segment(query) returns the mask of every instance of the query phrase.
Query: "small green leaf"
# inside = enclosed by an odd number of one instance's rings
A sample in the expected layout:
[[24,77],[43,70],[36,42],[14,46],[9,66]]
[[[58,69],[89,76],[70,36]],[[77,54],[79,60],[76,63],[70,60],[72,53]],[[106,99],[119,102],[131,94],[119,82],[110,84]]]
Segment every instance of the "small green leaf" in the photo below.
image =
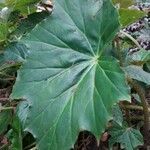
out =
[[7,39],[8,29],[7,23],[0,22],[0,42],[2,42],[6,40]]
[[13,11],[17,11],[16,10],[21,12],[22,14],[27,15],[28,15],[36,11],[36,6],[34,5],[40,1],[41,0],[6,0],[1,2],[0,1],[0,6],[7,7],[13,10]]
[[126,125],[122,126],[118,125],[119,124],[114,124],[112,128],[109,131],[109,132],[111,136],[110,141],[109,139],[109,144],[111,148],[115,143],[120,143],[122,148],[126,150],[135,150],[133,149],[137,148],[137,146],[143,145],[144,141],[143,143],[143,137],[139,130],[134,129],[130,127],[124,126]]
[[143,82],[148,85],[150,85],[150,73],[146,72],[142,69],[143,68],[138,66],[132,65],[129,66],[124,68],[125,71],[130,78]]
[[120,18],[120,22],[123,27],[124,27],[130,24],[135,22],[146,15],[146,13],[138,10],[126,9],[123,8],[119,9]]
[[22,150],[22,138],[21,127],[20,122],[17,116],[15,116],[13,117],[12,128],[7,135],[7,136],[9,139],[11,143],[10,149],[13,150]]
[[135,2],[134,0],[113,0],[113,3],[118,6],[119,5],[118,9],[119,9],[120,18],[120,22],[122,26],[123,27],[124,27],[132,23],[133,23],[141,18],[146,15],[146,12],[144,12],[137,10],[132,9],[128,9],[128,7],[132,6]]
[[11,118],[12,114],[12,112],[10,111],[3,111],[1,112],[0,113],[0,135],[7,130],[8,125],[10,124],[12,116]]

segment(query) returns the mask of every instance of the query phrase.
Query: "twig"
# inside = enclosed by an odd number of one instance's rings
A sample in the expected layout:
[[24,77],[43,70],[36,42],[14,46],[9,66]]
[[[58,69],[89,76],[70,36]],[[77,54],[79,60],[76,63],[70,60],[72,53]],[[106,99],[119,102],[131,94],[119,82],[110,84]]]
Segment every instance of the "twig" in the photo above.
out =
[[140,120],[138,121],[143,120],[144,120],[144,116],[134,116],[133,118],[133,116],[129,118],[132,120]]
[[0,101],[9,101],[11,99],[9,98],[0,98]]
[[0,92],[4,92],[8,89],[6,88],[2,88],[4,89],[0,89]]

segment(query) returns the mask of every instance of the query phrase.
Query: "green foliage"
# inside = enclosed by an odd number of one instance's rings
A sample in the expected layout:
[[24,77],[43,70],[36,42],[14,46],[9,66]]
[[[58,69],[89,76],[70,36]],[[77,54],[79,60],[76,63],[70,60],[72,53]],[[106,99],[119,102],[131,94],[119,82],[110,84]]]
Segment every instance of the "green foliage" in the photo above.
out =
[[[40,0],[3,0],[5,1],[0,1],[0,46],[6,45],[8,42],[9,41],[14,40],[14,38],[18,38],[18,30],[16,32],[17,27],[19,26],[20,30],[22,28],[23,30],[23,24],[21,27],[22,19],[19,18],[27,17],[27,15],[29,15],[35,12],[36,10],[36,3],[40,2],[38,1]],[[21,35],[21,37],[23,33],[22,33],[26,28],[27,30],[27,24],[24,24],[24,29],[22,32],[19,32]],[[42,18],[42,14],[41,14],[36,18]],[[33,20],[33,25],[30,23],[31,26],[34,26],[35,22]],[[34,19],[37,20],[39,19]],[[13,35],[14,37],[11,36]]]
[[143,65],[144,64],[150,62],[150,51],[147,51],[143,49],[139,51],[132,54],[133,55],[129,55],[126,57],[126,61],[131,64]]
[[10,10],[6,8],[3,8],[0,12],[0,43],[6,40],[7,39],[8,31],[8,24],[7,24],[9,13],[10,15]]
[[135,22],[139,19],[146,15],[146,13],[138,10],[126,9],[122,8],[120,9],[119,10],[120,18],[120,22],[123,27],[124,27],[130,24]]
[[7,23],[0,22],[0,32],[1,30],[0,35],[0,42],[2,42],[6,40],[7,38],[8,28]]
[[130,78],[140,81],[148,85],[150,85],[150,74],[149,73],[144,71],[145,70],[141,69],[143,68],[138,66],[132,65],[129,66],[124,68],[125,72],[127,73]]
[[117,104],[113,106],[113,112],[112,110],[113,116],[113,121],[117,123],[118,125],[122,126],[123,120],[123,115],[121,110],[118,104]]
[[[144,88],[148,87],[150,79],[149,77],[150,67],[150,52],[142,49],[134,54],[129,53],[129,47],[134,44],[123,38],[123,42],[116,34],[119,30],[118,12],[112,5],[111,0],[71,0],[54,0],[54,10],[51,16],[47,12],[35,13],[36,7],[35,7],[39,0],[2,0],[0,3],[0,45],[1,52],[0,59],[0,80],[1,88],[13,85],[15,78],[16,70],[20,69],[12,93],[10,97],[19,101],[15,101],[8,102],[8,106],[15,105],[12,103],[19,103],[13,118],[11,111],[4,111],[0,112],[0,134],[7,136],[10,142],[8,145],[11,150],[23,150],[22,146],[35,146],[40,150],[69,150],[74,144],[80,131],[87,130],[92,132],[98,140],[108,124],[108,121],[112,119],[109,133],[111,134],[110,143],[110,149],[116,143],[121,143],[121,148],[132,150],[143,144],[143,140],[142,136],[138,130],[128,127],[124,122],[125,115],[123,109],[121,100],[130,100],[129,88],[126,82],[126,76],[143,83]],[[119,11],[122,27],[126,26],[131,23],[144,16],[144,12],[129,9],[127,8],[135,3],[131,0],[113,0]],[[139,33],[140,35],[138,40],[142,39],[149,40],[149,28]],[[141,105],[139,98],[138,92],[134,89],[137,94],[130,93],[137,99]],[[118,61],[111,56],[119,58],[124,72],[121,69]],[[138,45],[137,41],[127,36],[131,40]],[[130,105],[134,107],[134,102]],[[114,45],[111,44],[114,39]],[[13,82],[8,80],[12,78]]]
[[37,141],[38,147],[40,149],[55,150],[68,149],[72,147],[80,131],[85,130],[92,131],[97,138],[104,130],[111,115],[112,105],[120,100],[130,100],[129,89],[125,81],[125,76],[119,66],[119,63],[113,58],[109,56],[105,57],[102,56],[103,51],[114,37],[119,27],[118,20],[118,16],[116,11],[109,0],[100,0],[96,1],[78,0],[71,1],[61,0],[55,0],[54,11],[51,16],[46,19],[36,26],[27,36],[22,38],[20,42],[26,45],[29,52],[25,62],[22,67],[18,72],[18,76],[10,98],[17,99],[23,98],[27,100],[28,109],[19,109],[23,112],[18,112],[24,119],[24,130],[25,130],[33,134]]
[[14,11],[18,10],[19,11],[23,14],[25,15],[30,14],[34,12],[35,12],[36,9],[35,4],[39,2],[39,0],[6,0],[1,2],[0,1],[0,5],[3,7],[8,7],[8,8],[13,10]]
[[128,9],[128,7],[133,6],[131,5],[135,4],[134,0],[113,0],[113,3],[118,7],[120,16],[120,22],[122,26],[123,27],[124,27],[136,21],[146,15],[146,13],[141,11],[132,9]]
[[[36,25],[37,24],[47,17],[49,16],[49,14],[45,12],[40,12],[42,13],[34,13],[28,16],[29,17],[19,21],[18,20],[17,27],[10,35],[12,41],[18,40],[19,39],[23,36],[32,30]],[[3,63],[8,62],[18,63],[22,63],[25,59],[29,51],[27,50],[28,48],[23,43],[11,42],[5,49],[4,55],[1,55],[1,59],[3,59]],[[12,15],[11,19],[13,17]]]
[[13,32],[11,36],[15,36],[15,38],[18,37],[16,38],[20,38],[24,35],[32,30],[36,25],[37,24],[50,15],[48,14],[50,13],[44,12],[40,12],[42,13],[34,13],[30,15],[28,15],[28,17],[24,19],[19,21],[18,24],[18,25],[17,29]]
[[12,128],[7,135],[7,136],[9,139],[11,143],[10,149],[13,150],[22,150],[22,138],[21,127],[19,119],[17,116],[15,116],[13,117]]
[[114,143],[119,143],[121,144],[121,148],[127,150],[134,150],[134,149],[138,147],[136,146],[143,145],[143,138],[139,130],[137,130],[133,128],[129,127],[124,124],[123,126],[117,125],[119,124],[114,124],[112,128],[109,131],[109,132],[111,136],[109,143],[110,147],[112,147]]
[[1,112],[0,113],[0,135],[6,131],[8,126],[11,122],[11,113],[13,112],[9,111],[3,111]]
[[120,6],[120,8],[128,8],[130,6],[134,4],[134,0],[112,0],[114,4],[119,4]]

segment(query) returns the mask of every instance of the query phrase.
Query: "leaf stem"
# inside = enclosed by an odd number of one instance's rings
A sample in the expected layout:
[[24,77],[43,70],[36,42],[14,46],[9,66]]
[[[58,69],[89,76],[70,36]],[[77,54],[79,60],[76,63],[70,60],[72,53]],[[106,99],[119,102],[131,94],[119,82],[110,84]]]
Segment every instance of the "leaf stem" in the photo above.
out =
[[121,51],[120,41],[119,37],[116,37],[115,41],[113,42],[116,42],[116,49],[119,61],[120,61],[120,66],[123,66],[123,61]]
[[130,119],[132,120],[130,121],[135,120],[141,121],[142,120],[143,121],[144,120],[144,116],[132,116]]
[[131,35],[127,33],[122,30],[120,30],[120,34],[121,33],[127,37],[140,49],[142,49],[142,48],[139,43],[138,43],[136,39],[134,39]]
[[13,107],[0,107],[0,112],[6,110],[13,110],[15,108]]
[[26,146],[24,149],[25,150],[33,149],[36,145],[36,142],[32,143],[31,144]]
[[149,133],[150,129],[150,118],[149,105],[147,101],[146,100],[145,96],[145,92],[143,88],[142,88],[140,84],[138,84],[138,82],[130,78],[128,78],[128,81],[129,83],[138,94],[141,100],[143,108],[144,118],[144,132],[145,136]]
[[[135,110],[139,110],[143,111],[143,107],[142,106],[134,105],[130,105],[122,104],[121,107],[127,109]],[[148,109],[149,113],[150,111],[150,106]]]

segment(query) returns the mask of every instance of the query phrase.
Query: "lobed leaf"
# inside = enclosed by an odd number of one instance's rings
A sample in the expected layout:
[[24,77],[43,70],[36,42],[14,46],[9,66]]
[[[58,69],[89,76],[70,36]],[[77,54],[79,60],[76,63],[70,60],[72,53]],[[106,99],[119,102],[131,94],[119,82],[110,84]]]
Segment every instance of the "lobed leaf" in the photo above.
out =
[[77,138],[79,131],[86,130],[93,132],[97,138],[104,131],[108,121],[112,118],[111,112],[113,104],[118,102],[120,100],[130,100],[129,89],[125,81],[125,76],[118,63],[117,60],[111,57],[103,57],[102,55],[103,51],[114,37],[119,28],[118,15],[110,0],[71,0],[54,0],[54,10],[51,16],[46,19],[36,26],[26,37],[22,38],[20,42],[25,44],[29,52],[28,56],[25,61],[23,66],[18,72],[18,76],[11,95],[11,98],[16,99],[22,98],[27,100],[25,110],[21,104],[21,108],[19,114],[22,118],[24,130],[33,134],[37,141],[38,148],[42,150],[66,150],[73,147],[74,143]]
[[121,126],[117,124],[113,124],[115,125],[109,130],[109,132],[111,136],[109,143],[110,147],[111,147],[114,145],[112,144],[119,143],[121,144],[121,148],[127,150],[134,150],[136,148],[138,147],[136,146],[143,145],[143,137],[139,130],[134,129],[134,128],[129,127],[125,126],[127,125]]

